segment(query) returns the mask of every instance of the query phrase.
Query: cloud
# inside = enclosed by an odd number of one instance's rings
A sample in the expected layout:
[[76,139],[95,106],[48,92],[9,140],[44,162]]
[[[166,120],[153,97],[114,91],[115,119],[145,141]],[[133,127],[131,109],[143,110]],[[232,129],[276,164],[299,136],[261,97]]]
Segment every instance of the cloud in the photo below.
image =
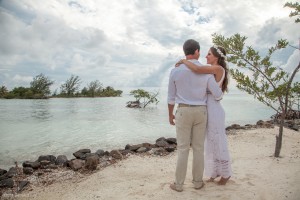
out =
[[[293,73],[293,72],[298,65],[299,65],[300,61],[300,55],[299,57],[300,51],[298,50],[296,48],[288,59],[286,64],[283,67],[283,69],[289,73],[289,74]],[[300,75],[299,70],[294,79],[294,82],[300,82]]]
[[[0,4],[0,20],[1,28],[0,53],[0,85],[5,84],[10,90],[21,83],[15,76],[26,77],[22,84],[29,83],[28,77],[33,77],[42,73],[54,80],[56,89],[73,74],[81,78],[84,86],[91,81],[98,80],[104,84],[116,87],[123,86],[158,86],[168,78],[168,71],[174,64],[179,57],[183,55],[182,44],[186,39],[193,38],[199,41],[201,45],[201,61],[205,63],[204,57],[212,43],[211,35],[216,32],[229,36],[235,33],[240,33],[248,37],[247,42],[264,51],[279,38],[283,37],[295,45],[299,36],[295,35],[299,27],[287,16],[291,10],[284,8],[281,0],[267,1],[232,1],[218,0],[214,1],[172,0],[133,1],[127,0],[114,1],[94,0],[89,1],[79,0],[68,1],[2,0]],[[278,55],[278,62],[285,64],[293,51],[285,51]]]
[[167,86],[164,82],[165,77],[168,76],[169,76],[170,72],[169,72],[171,67],[172,69],[174,66],[174,60],[176,60],[175,56],[174,55],[170,55],[165,59],[163,60],[161,65],[151,71],[149,76],[142,81],[141,86],[159,87],[163,85],[164,86],[166,87]]
[[[280,38],[281,39],[285,39],[289,42],[294,45],[298,43],[298,40],[300,36],[300,34],[297,27],[293,21],[294,20],[292,20],[288,18],[280,19],[272,18],[268,20],[267,20],[260,30],[258,32],[256,40],[256,43],[258,43],[263,47],[267,47],[274,46]],[[294,33],[298,33],[298,35],[296,34]]]
[[18,74],[17,74],[12,78],[13,80],[14,81],[20,84],[26,84],[25,86],[26,87],[30,86],[28,85],[27,84],[27,83],[31,82],[33,79],[33,77],[29,76],[22,76]]

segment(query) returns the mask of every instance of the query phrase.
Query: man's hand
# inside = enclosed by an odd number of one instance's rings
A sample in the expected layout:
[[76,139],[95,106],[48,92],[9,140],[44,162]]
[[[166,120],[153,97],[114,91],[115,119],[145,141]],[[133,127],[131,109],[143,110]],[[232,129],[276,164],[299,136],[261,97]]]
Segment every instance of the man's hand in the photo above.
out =
[[170,104],[168,104],[169,118],[169,122],[171,125],[175,125],[175,121],[174,123],[175,118],[174,113],[173,115],[174,107],[176,105]]
[[169,122],[171,125],[175,125],[174,119],[175,121],[175,116],[173,114],[169,116]]

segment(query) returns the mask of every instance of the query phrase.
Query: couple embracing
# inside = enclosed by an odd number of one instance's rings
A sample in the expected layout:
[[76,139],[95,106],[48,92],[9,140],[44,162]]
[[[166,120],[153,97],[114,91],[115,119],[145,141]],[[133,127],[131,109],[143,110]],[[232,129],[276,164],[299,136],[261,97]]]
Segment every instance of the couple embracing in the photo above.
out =
[[[222,47],[214,46],[210,48],[206,57],[208,66],[201,65],[198,60],[200,56],[200,46],[197,41],[190,39],[184,43],[183,48],[186,58],[179,61],[171,72],[169,80],[168,93],[168,100],[169,120],[170,124],[176,126],[177,148],[177,162],[174,183],[170,185],[170,188],[179,192],[183,191],[183,186],[186,175],[190,145],[193,151],[193,161],[192,170],[193,182],[195,189],[200,189],[204,186],[203,177],[203,171],[210,178],[208,181],[213,182],[215,178],[220,177],[220,179],[217,183],[224,186],[231,176],[231,169],[230,158],[227,145],[227,139],[225,131],[225,113],[219,101],[222,99],[223,93],[227,90],[228,80],[228,71],[225,60],[226,56],[226,52]],[[178,104],[175,116],[174,110],[175,104]]]

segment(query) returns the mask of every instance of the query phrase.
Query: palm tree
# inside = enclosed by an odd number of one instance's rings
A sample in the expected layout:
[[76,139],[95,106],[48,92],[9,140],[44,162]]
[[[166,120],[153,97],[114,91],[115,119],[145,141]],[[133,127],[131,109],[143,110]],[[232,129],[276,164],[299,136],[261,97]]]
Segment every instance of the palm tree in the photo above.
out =
[[0,98],[3,98],[8,92],[7,88],[5,86],[1,86],[0,89]]

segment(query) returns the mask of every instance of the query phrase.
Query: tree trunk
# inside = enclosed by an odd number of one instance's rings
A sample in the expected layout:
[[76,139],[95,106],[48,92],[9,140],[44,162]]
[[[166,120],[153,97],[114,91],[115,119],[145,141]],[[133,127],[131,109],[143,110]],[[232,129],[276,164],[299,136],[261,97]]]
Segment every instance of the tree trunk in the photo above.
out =
[[280,155],[280,154],[282,143],[283,127],[285,116],[282,112],[280,120],[279,132],[279,135],[276,135],[276,140],[275,151],[274,155],[275,157],[279,157]]

